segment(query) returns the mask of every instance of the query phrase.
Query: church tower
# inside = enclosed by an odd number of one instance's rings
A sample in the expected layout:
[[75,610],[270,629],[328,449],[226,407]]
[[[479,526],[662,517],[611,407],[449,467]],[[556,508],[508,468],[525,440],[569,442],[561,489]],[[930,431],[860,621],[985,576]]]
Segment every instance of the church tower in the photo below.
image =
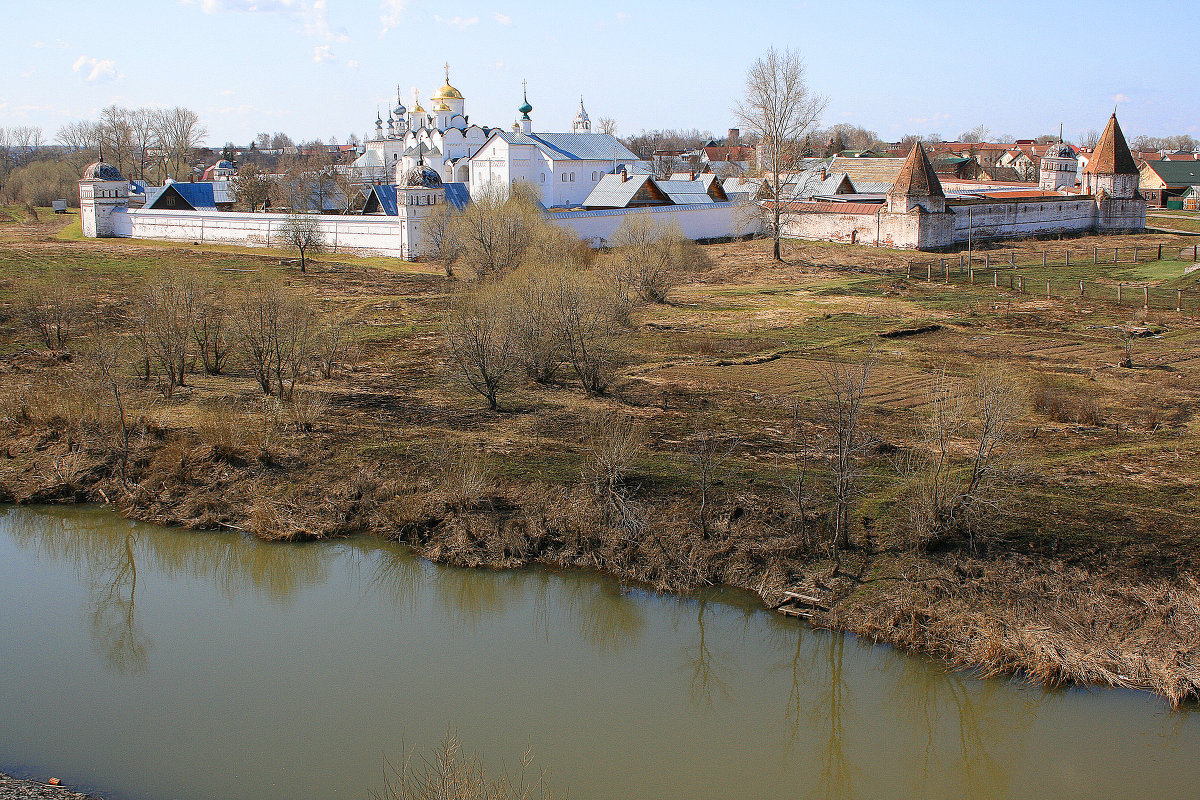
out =
[[424,254],[429,246],[426,228],[428,220],[436,214],[445,214],[445,189],[441,178],[436,170],[426,164],[420,163],[405,174],[403,180],[398,181],[396,202],[401,230],[401,254],[404,259],[412,260]]
[[584,107],[583,98],[581,97],[579,109],[573,122],[572,133],[590,133],[590,119]]
[[518,120],[514,128],[527,135],[532,133],[532,121],[530,115],[533,109],[527,98],[527,87],[523,80],[523,104],[517,109],[522,116]]
[[891,213],[907,213],[915,209],[930,213],[941,213],[946,211],[946,198],[939,179],[919,140],[914,145],[887,195],[887,211]]
[[1072,147],[1062,141],[1061,134],[1058,142],[1049,146],[1041,160],[1039,171],[1039,188],[1046,191],[1053,191],[1061,189],[1072,189],[1078,181],[1078,160]]
[[115,167],[103,161],[101,152],[97,161],[86,168],[79,183],[80,205],[80,214],[84,237],[92,238],[107,238],[115,235],[111,215],[114,210],[128,208],[129,184]]
[[1083,171],[1081,186],[1082,192],[1099,196],[1102,192],[1111,198],[1124,200],[1136,198],[1139,181],[1139,171],[1118,123],[1114,111],[1091,157]]

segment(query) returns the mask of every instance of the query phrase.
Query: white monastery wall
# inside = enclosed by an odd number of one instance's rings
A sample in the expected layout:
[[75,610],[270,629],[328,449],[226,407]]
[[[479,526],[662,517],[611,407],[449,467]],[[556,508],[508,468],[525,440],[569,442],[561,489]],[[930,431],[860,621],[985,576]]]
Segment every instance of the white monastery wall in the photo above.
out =
[[782,223],[782,235],[786,237],[857,244],[880,244],[880,214],[820,213],[799,213],[788,216]]
[[1098,224],[1096,202],[1091,196],[1061,198],[1039,198],[1028,200],[954,204],[949,207],[954,215],[953,243],[966,243],[969,237],[976,240],[1007,238],[1090,231]]
[[684,236],[693,239],[702,239],[745,236],[758,230],[758,219],[749,203],[729,202],[711,204],[650,207],[646,208],[564,212],[547,214],[547,219],[573,232],[580,237],[602,245],[611,239],[628,215],[642,213],[652,214],[657,223],[678,223]]
[[[282,214],[182,211],[160,211],[136,209],[114,211],[112,218],[114,235],[123,237],[263,246],[283,246],[281,235],[287,216]],[[326,246],[336,252],[359,252],[398,256],[403,252],[400,222],[396,217],[361,217],[321,216],[316,218],[325,238]]]

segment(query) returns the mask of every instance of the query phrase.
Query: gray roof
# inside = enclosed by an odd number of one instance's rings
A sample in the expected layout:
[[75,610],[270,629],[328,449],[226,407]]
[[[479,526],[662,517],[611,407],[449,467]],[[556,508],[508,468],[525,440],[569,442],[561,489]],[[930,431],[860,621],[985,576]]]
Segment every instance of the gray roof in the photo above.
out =
[[496,134],[511,144],[534,145],[555,160],[593,160],[616,161],[637,161],[638,157],[613,136],[601,133],[536,133],[528,135],[520,132],[497,131]]
[[715,202],[708,193],[706,182],[699,180],[688,181],[682,180],[657,180],[656,185],[677,205],[694,204],[710,204]]
[[651,180],[650,176],[644,175],[630,175],[626,181],[622,181],[620,175],[609,174],[602,177],[585,200],[582,205],[586,207],[605,207],[622,208],[627,207],[636,193],[647,181]]

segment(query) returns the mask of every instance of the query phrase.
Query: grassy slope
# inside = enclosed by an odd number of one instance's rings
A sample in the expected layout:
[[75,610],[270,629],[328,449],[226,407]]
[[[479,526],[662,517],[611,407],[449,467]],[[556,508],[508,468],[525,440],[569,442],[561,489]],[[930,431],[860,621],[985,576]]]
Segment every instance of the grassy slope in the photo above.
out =
[[[181,477],[155,473],[165,492],[145,514],[166,521],[253,527],[253,506],[265,493],[287,507],[312,511],[311,532],[330,534],[343,529],[319,516],[349,480],[367,470],[402,476],[441,442],[463,443],[479,454],[494,482],[514,486],[546,484],[568,490],[578,483],[583,415],[598,408],[619,408],[639,419],[648,434],[648,448],[634,472],[643,503],[670,510],[686,535],[693,471],[683,452],[697,422],[742,439],[718,487],[719,515],[744,506],[765,527],[780,503],[779,462],[786,443],[786,403],[816,401],[826,365],[872,355],[877,362],[870,390],[868,423],[877,441],[902,449],[909,444],[935,370],[963,376],[990,365],[1009,369],[1015,392],[1048,385],[1073,400],[1093,399],[1099,415],[1086,423],[1048,417],[1030,407],[1023,418],[1019,476],[1006,487],[990,544],[988,559],[1038,558],[1139,582],[1175,577],[1200,565],[1196,409],[1200,404],[1196,276],[1183,276],[1181,263],[1072,265],[1041,269],[1036,247],[1182,246],[1174,236],[1106,237],[1014,247],[1030,292],[1022,294],[956,275],[948,285],[903,278],[908,263],[928,256],[825,244],[790,243],[786,267],[770,263],[768,246],[758,242],[710,246],[715,269],[672,293],[671,304],[645,309],[626,343],[631,360],[608,398],[591,398],[570,385],[522,388],[508,401],[509,413],[489,414],[476,398],[450,383],[437,329],[446,281],[419,266],[377,259],[325,258],[307,276],[279,263],[284,253],[172,243],[78,240],[74,221],[44,218],[40,224],[0,226],[0,339],[9,354],[32,344],[7,310],[31,272],[63,270],[119,310],[148,270],[166,266],[199,271],[218,282],[235,284],[249,275],[268,274],[315,292],[324,311],[353,316],[363,355],[353,372],[310,387],[331,399],[330,411],[312,435],[266,432],[260,400],[245,377],[196,377],[187,391],[168,403],[145,391],[138,400],[157,426],[186,432],[190,448],[224,438],[269,437],[284,466],[251,469],[227,480],[215,468]],[[872,455],[855,533],[876,555],[855,555],[879,584],[860,584],[851,600],[887,606],[887,581],[908,570],[910,555],[896,529],[902,487],[891,454]],[[1115,327],[1150,324],[1162,334],[1134,342],[1134,369],[1116,366],[1123,354]],[[0,483],[28,485],[36,454],[0,469]],[[1153,285],[1152,309],[1141,309],[1141,291],[1115,304],[1116,282]],[[910,338],[880,339],[879,332],[936,322],[942,329]],[[1047,277],[1066,288],[1083,278],[1091,291],[1057,291],[1050,302],[1036,292]],[[787,563],[763,586],[805,579],[803,565]],[[1173,311],[1176,290],[1185,291],[1185,314]],[[21,373],[71,368],[23,365]],[[937,652],[935,644],[913,640],[905,643]],[[990,250],[996,261],[1007,262],[1007,250]]]

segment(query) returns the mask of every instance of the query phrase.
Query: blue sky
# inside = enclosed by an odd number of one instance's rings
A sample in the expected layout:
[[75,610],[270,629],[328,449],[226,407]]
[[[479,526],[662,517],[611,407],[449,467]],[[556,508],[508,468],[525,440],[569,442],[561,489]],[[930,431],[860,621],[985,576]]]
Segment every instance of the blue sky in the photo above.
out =
[[657,2],[653,0],[488,3],[420,0],[0,0],[6,24],[0,35],[0,127],[39,124],[51,138],[64,122],[93,117],[104,105],[183,105],[198,111],[210,133],[209,144],[246,143],[257,131],[286,131],[296,139],[363,134],[373,123],[376,107],[394,102],[396,83],[408,99],[415,85],[425,100],[442,82],[442,63],[451,62],[451,80],[466,96],[468,114],[477,123],[505,127],[513,121],[526,78],[537,130],[568,130],[581,93],[593,118],[612,116],[622,135],[652,128],[693,127],[722,132],[730,125],[747,66],[769,46],[796,48],[808,62],[810,85],[830,99],[824,123],[850,122],[875,130],[886,140],[908,132],[937,133],[948,139],[981,123],[994,132],[1031,137],[1064,126],[1068,137],[1103,125],[1116,104],[1126,135],[1188,133],[1200,137],[1200,84],[1195,67],[1181,63],[1188,50],[1170,47],[1200,29],[1200,2],[993,2],[986,0],[947,2]]

